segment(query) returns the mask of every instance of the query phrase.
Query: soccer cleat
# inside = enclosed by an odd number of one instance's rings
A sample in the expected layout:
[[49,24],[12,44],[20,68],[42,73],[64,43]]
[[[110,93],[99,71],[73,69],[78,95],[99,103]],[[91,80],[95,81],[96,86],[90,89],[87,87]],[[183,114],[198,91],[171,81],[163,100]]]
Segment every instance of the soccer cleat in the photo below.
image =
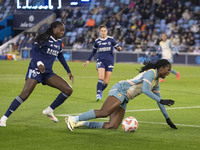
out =
[[160,79],[159,82],[164,82],[165,80],[164,79]]
[[75,123],[74,128],[77,127],[84,126],[85,121],[79,121]]
[[6,122],[4,122],[0,120],[0,127],[6,127]]
[[58,119],[54,116],[53,112],[51,112],[46,109],[45,110],[44,109],[42,113],[51,119],[53,122],[58,123]]
[[178,81],[179,79],[180,81],[180,75],[178,71],[176,75]]
[[71,131],[73,131],[76,123],[70,116],[67,116],[65,119],[66,124],[68,129]]
[[97,102],[102,99],[102,98],[101,94],[97,94],[96,96],[96,100]]

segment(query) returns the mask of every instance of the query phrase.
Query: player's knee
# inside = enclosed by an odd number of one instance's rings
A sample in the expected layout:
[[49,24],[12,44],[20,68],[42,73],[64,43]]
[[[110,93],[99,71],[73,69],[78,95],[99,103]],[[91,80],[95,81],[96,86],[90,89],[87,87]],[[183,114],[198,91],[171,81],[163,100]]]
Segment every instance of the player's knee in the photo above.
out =
[[72,87],[68,87],[64,89],[63,93],[64,93],[70,96],[73,92],[73,91]]
[[28,90],[23,90],[21,94],[20,95],[21,98],[25,101],[29,96],[30,95],[30,91]]
[[101,113],[101,117],[106,117],[110,115],[110,112],[102,110],[99,111],[101,111],[100,115]]

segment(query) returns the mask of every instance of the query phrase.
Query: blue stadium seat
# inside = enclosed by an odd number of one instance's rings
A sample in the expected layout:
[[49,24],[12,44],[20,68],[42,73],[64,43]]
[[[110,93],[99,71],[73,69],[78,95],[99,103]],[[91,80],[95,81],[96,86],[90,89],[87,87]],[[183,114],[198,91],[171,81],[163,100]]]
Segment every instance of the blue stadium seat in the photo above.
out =
[[73,34],[70,32],[66,32],[66,35],[64,36],[71,36]]
[[194,34],[195,39],[199,39],[200,38],[200,34]]
[[82,17],[83,20],[86,20],[87,16],[87,14],[83,14]]
[[95,22],[97,26],[98,25],[101,23],[101,19],[102,15],[101,14],[97,15]]
[[125,0],[120,0],[120,3],[125,3]]
[[195,22],[194,20],[189,20],[188,25],[190,26],[188,27],[192,27]]
[[92,19],[96,20],[97,15],[95,14],[93,14],[92,17]]
[[200,6],[196,6],[194,9],[194,11],[195,13],[200,10]]
[[161,25],[165,24],[166,22],[165,18],[164,20],[163,18],[160,22]]
[[74,38],[77,34],[77,32],[72,32],[72,36],[74,36]]
[[119,11],[119,6],[115,6],[113,9],[113,12],[116,13]]
[[83,30],[83,28],[78,28],[78,29],[77,33],[80,34],[82,34]]

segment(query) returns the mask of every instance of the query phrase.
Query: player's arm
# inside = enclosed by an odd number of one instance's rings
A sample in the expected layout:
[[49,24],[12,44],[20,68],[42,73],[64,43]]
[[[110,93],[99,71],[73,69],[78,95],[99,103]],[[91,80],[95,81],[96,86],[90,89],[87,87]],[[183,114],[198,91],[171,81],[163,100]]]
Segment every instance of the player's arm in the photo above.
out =
[[175,46],[170,40],[169,45],[169,47],[174,51],[175,55],[179,55],[179,51],[177,47],[178,46]]
[[164,105],[166,105],[170,106],[174,104],[174,101],[169,99],[170,100],[164,100],[159,97],[151,91],[151,84],[155,76],[155,74],[153,70],[148,70],[150,71],[145,72],[143,76],[143,85],[142,92],[149,97],[158,102]]
[[122,47],[118,45],[116,41],[113,39],[112,40],[112,44],[117,51],[122,51]]
[[157,55],[160,55],[162,50],[162,47],[159,45],[156,52]]
[[36,60],[37,66],[40,72],[43,73],[45,72],[45,66],[42,59],[41,55],[41,51],[40,50],[41,46],[38,46],[40,45],[36,42],[35,42],[32,47],[31,52],[32,59],[33,58]]
[[95,53],[96,55],[97,49],[94,44],[93,49],[93,50],[89,57],[83,65],[84,66],[86,66],[92,58],[93,56],[94,58]]
[[70,80],[71,80],[73,84],[74,82],[74,78],[68,65],[61,51],[58,55],[58,59],[61,63],[67,72]]
[[[158,102],[157,103],[162,113],[166,119],[167,124],[172,128],[177,129],[176,124],[175,126],[169,117],[168,114],[164,105]],[[161,98],[160,90],[160,86],[158,85],[154,87],[153,92],[154,94]]]

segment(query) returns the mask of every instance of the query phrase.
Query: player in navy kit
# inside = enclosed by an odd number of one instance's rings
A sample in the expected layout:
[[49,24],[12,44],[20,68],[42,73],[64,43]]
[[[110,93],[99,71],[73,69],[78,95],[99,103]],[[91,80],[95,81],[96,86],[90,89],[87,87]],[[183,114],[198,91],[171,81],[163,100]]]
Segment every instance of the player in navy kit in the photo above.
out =
[[113,40],[113,37],[107,36],[107,27],[103,25],[102,24],[99,28],[99,31],[100,37],[96,39],[94,44],[92,53],[91,54],[87,60],[83,65],[84,66],[86,66],[98,50],[97,68],[98,72],[98,76],[97,91],[96,100],[98,101],[102,99],[102,95],[103,91],[107,86],[109,82],[113,70],[114,64],[114,59],[113,52],[114,48],[119,51],[123,50],[122,49],[116,42],[114,38]]
[[61,91],[61,92],[52,104],[42,112],[45,115],[49,117],[52,121],[57,122],[58,122],[58,119],[54,116],[53,111],[53,110],[59,106],[71,95],[73,91],[71,85],[70,85],[62,78],[54,73],[52,69],[52,66],[56,58],[56,56],[67,72],[69,77],[73,84],[74,78],[68,66],[62,53],[62,43],[61,38],[64,34],[65,28],[64,24],[58,21],[56,21],[51,24],[48,30],[44,33],[38,36],[35,41],[32,48],[31,53],[32,58],[29,65],[26,77],[26,82],[22,91],[21,94],[14,99],[7,111],[2,117],[0,121],[0,126],[6,126],[6,122],[9,116],[27,99],[34,89],[37,84],[40,83],[48,85],[48,86],[56,88]]
[[[65,121],[69,130],[73,131],[75,127],[84,126],[91,128],[100,128],[113,129],[117,129],[121,123],[125,113],[127,103],[132,99],[143,93],[152,99],[156,101],[159,107],[165,118],[167,123],[171,128],[176,129],[177,128],[170,119],[166,110],[165,105],[170,106],[174,104],[174,101],[169,99],[162,99],[160,93],[159,78],[164,78],[170,74],[171,69],[171,65],[169,61],[165,59],[161,59],[154,64],[148,63],[141,68],[139,75],[132,79],[126,80],[121,81],[116,84],[110,89],[109,94],[101,109],[97,110],[91,110],[74,117],[70,116],[66,117]],[[110,116],[109,122],[88,122],[87,120],[98,118],[108,117],[106,116]]]

